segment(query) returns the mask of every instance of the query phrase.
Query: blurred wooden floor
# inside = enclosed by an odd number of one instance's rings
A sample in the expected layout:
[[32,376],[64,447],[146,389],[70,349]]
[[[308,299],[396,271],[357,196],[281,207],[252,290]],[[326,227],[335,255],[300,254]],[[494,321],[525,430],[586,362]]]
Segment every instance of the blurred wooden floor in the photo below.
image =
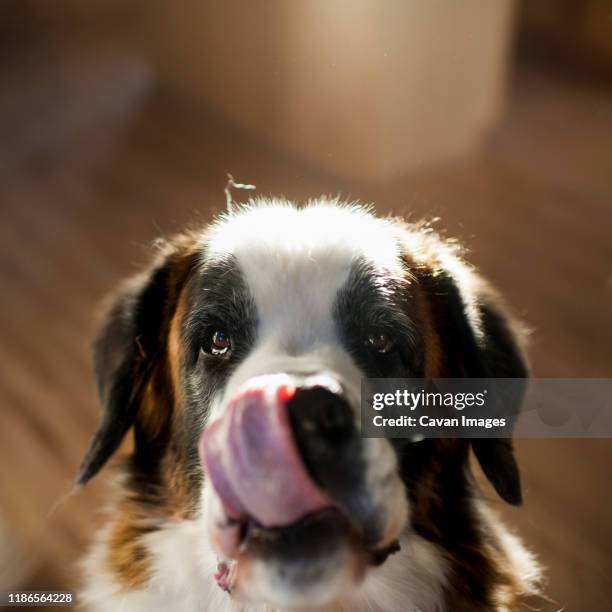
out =
[[[533,327],[532,359],[535,374],[542,376],[611,376],[612,364],[612,94],[529,65],[519,66],[508,114],[487,151],[478,158],[418,175],[368,183],[335,178],[245,134],[215,115],[159,89],[147,64],[114,48],[67,54],[51,47],[43,56],[2,54],[0,72],[0,513],[19,537],[33,570],[23,586],[42,588],[73,588],[77,580],[75,564],[93,530],[105,494],[101,479],[45,517],[56,501],[67,491],[98,416],[89,352],[95,306],[105,293],[146,259],[146,245],[157,235],[170,233],[197,218],[204,222],[223,207],[225,173],[231,171],[238,179],[256,183],[261,193],[281,194],[299,200],[326,192],[377,203],[378,211],[442,217],[439,226],[469,243],[473,259],[504,293],[519,314]],[[566,610],[612,610],[612,442],[589,440],[518,441],[517,446],[525,483],[525,507],[519,510],[501,509],[549,568],[548,594]]]

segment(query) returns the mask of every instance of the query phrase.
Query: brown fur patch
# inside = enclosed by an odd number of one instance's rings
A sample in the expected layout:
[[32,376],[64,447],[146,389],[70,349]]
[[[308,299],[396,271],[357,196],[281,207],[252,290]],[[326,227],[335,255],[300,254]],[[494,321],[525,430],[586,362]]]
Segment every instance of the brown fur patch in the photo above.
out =
[[151,569],[148,554],[142,542],[142,536],[151,531],[142,524],[142,517],[138,508],[132,507],[128,502],[120,505],[119,514],[112,527],[108,541],[106,563],[109,570],[120,582],[125,589],[132,589],[144,586],[150,578]]
[[433,316],[431,306],[429,300],[420,288],[418,292],[418,297],[417,310],[421,327],[420,332],[422,336],[424,349],[425,353],[424,358],[424,374],[425,378],[438,378],[442,376],[443,360],[442,350],[440,338],[434,324]]
[[156,354],[146,354],[141,347],[138,356],[150,364],[144,369],[148,374],[148,379],[134,384],[134,389],[142,389],[140,403],[134,429],[135,450],[122,467],[123,476],[120,480],[120,492],[107,545],[106,566],[126,589],[143,586],[151,576],[150,559],[143,541],[143,536],[162,527],[166,522],[193,517],[200,491],[197,480],[190,476],[191,467],[179,436],[180,416],[182,408],[181,384],[182,345],[180,329],[185,312],[184,288],[197,253],[197,243],[194,236],[182,236],[174,242],[172,252],[167,256],[168,276],[165,291],[167,302],[163,307],[163,322],[159,338],[160,351]]
[[468,452],[467,441],[452,439],[427,441],[429,445],[425,450],[428,457],[423,468],[409,485],[410,496],[412,504],[412,525],[417,532],[437,547],[450,566],[449,585],[446,592],[447,609],[455,611],[470,610],[505,610],[495,602],[508,599],[512,593],[517,593],[508,561],[503,556],[492,535],[494,531],[475,510],[475,500],[479,498],[470,477],[464,468]]

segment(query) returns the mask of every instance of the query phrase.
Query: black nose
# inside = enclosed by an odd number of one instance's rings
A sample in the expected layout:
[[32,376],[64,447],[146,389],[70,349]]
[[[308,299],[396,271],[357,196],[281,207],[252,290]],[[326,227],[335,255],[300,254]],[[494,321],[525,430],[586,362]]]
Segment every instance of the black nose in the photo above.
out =
[[[370,485],[367,481],[367,460],[364,456],[363,440],[355,416],[356,412],[339,385],[330,378],[325,382],[308,385],[308,378],[301,386],[297,385],[296,392],[288,402],[287,406],[295,440],[305,465],[313,479],[343,511],[360,533],[364,543],[373,545],[380,540],[382,525],[380,521],[379,508],[373,499]],[[323,375],[319,380],[326,381]]]
[[346,477],[346,468],[355,455],[359,438],[351,406],[344,396],[323,386],[299,387],[287,406],[296,442],[303,460],[313,479],[325,489],[334,490],[338,478]]

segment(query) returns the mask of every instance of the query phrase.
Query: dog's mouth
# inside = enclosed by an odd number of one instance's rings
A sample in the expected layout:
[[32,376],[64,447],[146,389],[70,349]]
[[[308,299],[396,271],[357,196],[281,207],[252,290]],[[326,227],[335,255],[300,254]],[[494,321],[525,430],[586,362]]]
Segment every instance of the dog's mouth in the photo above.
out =
[[[257,381],[236,395],[227,406],[224,415],[209,425],[201,438],[200,455],[217,500],[212,527],[213,542],[226,560],[220,567],[217,578],[221,587],[230,590],[236,581],[235,560],[245,566],[255,560],[282,568],[286,578],[292,565],[300,565],[299,582],[303,591],[305,582],[322,581],[325,566],[336,557],[339,563],[351,566],[354,574],[362,573],[368,564],[381,564],[397,547],[397,533],[392,539],[380,537],[382,532],[376,524],[377,510],[370,502],[354,469],[347,469],[349,462],[353,466],[355,446],[361,442],[354,432],[347,433],[347,421],[337,418],[342,408],[334,404],[328,411],[333,413],[314,418],[311,412],[302,411],[302,396],[298,394],[291,378]],[[313,393],[319,404],[340,401],[334,393],[319,384],[306,387],[310,407]],[[316,442],[317,457],[324,456],[326,461],[318,467],[312,464],[312,449],[307,449],[300,439],[302,435]],[[301,410],[299,424],[290,408]]]
[[275,557],[279,561],[285,561],[289,562],[295,558],[297,553],[302,561],[306,563],[315,558],[325,549],[333,548],[333,544],[337,541],[345,540],[357,543],[359,539],[351,525],[339,511],[333,508],[328,508],[307,515],[290,525],[279,527],[265,527],[252,519],[236,524],[230,523],[230,528],[238,528],[238,546],[236,551],[238,555],[247,554],[263,558]]
[[381,547],[369,547],[347,517],[338,508],[331,507],[309,514],[289,525],[280,527],[265,527],[252,518],[237,521],[229,518],[224,522],[217,524],[217,542],[221,543],[224,552],[228,558],[235,558],[243,554],[252,554],[263,557],[275,556],[288,559],[293,558],[298,554],[301,560],[306,561],[320,553],[322,549],[329,549],[336,540],[343,540],[362,553],[368,565],[377,566],[383,563],[390,555],[400,550],[399,541],[396,539]]
[[343,571],[345,584],[356,584],[360,582],[368,566],[377,566],[383,563],[389,555],[399,551],[399,541],[395,540],[383,548],[371,549],[366,546],[359,534],[341,511],[336,508],[330,507],[309,514],[290,525],[279,527],[264,527],[253,519],[237,521],[231,519],[217,530],[217,537],[232,541],[232,556],[220,562],[214,576],[220,588],[231,594],[237,594],[239,598],[252,599],[252,593],[244,594],[252,586],[243,584],[240,593],[240,577],[247,573],[253,575],[252,568],[255,560],[267,566],[280,577],[286,591],[295,591],[301,595],[309,593],[329,580],[339,568]]

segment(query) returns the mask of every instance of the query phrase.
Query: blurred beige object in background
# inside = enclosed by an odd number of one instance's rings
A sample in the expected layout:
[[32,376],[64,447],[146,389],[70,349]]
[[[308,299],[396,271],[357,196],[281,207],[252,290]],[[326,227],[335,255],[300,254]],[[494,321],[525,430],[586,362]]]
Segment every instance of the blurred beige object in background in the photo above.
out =
[[273,0],[263,3],[246,0],[219,1],[184,0],[175,4],[160,3],[154,19],[153,37],[162,78],[261,135],[346,176],[386,176],[475,152],[502,112],[515,6],[513,0],[412,1],[396,0],[311,0],[307,2]]

